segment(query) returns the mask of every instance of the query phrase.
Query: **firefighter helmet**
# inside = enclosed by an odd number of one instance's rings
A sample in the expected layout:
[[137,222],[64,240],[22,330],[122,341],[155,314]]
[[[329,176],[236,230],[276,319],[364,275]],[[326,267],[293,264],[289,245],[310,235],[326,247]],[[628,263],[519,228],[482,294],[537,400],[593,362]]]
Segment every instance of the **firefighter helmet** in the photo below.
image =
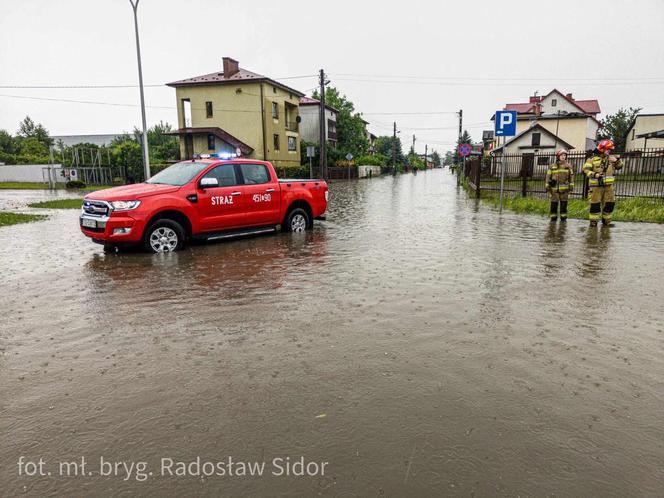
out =
[[559,159],[562,154],[568,155],[568,151],[565,149],[559,149],[555,154],[556,158]]
[[611,150],[615,148],[615,143],[611,140],[605,139],[600,141],[597,147],[598,150],[602,153]]

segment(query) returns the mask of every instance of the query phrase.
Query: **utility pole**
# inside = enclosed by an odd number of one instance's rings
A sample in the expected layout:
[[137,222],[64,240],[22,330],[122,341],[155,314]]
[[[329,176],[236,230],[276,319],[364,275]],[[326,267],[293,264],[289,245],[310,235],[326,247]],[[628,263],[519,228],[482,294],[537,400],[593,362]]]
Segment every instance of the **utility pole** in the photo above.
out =
[[393,135],[392,156],[393,176],[396,175],[396,168],[397,138],[397,127],[396,122],[394,122]]
[[415,152],[415,147],[416,137],[414,133],[413,136],[412,147],[413,155],[417,154]]
[[142,119],[142,147],[145,176],[146,182],[150,177],[150,170],[147,129],[145,108],[144,93],[140,47],[137,16],[137,11],[139,0],[129,0],[132,7],[134,16],[135,33],[138,68],[140,95]]
[[428,144],[425,144],[425,152],[424,156],[425,168],[426,170],[428,167]]
[[327,179],[327,164],[326,160],[327,138],[326,136],[327,126],[325,100],[325,94],[326,76],[324,70],[320,69],[319,79],[320,89],[319,132],[320,150],[319,159],[321,171],[323,179]]
[[[460,145],[461,144],[462,136],[463,136],[462,129],[463,111],[461,108],[458,114],[459,120],[458,138],[458,142],[457,146]],[[460,184],[460,171],[457,171],[457,186],[461,185]],[[459,165],[460,161],[460,157],[459,152],[457,147],[457,166],[460,167]]]

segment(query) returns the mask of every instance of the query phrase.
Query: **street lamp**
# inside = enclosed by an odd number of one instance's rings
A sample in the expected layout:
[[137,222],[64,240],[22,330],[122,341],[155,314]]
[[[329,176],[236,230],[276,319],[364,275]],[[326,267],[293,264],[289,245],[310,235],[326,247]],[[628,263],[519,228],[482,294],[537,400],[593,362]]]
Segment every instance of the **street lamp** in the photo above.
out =
[[142,119],[142,147],[145,176],[146,182],[150,177],[150,171],[147,130],[143,83],[141,58],[139,38],[137,15],[137,11],[139,0],[129,0],[132,7],[134,16],[135,32],[139,81]]

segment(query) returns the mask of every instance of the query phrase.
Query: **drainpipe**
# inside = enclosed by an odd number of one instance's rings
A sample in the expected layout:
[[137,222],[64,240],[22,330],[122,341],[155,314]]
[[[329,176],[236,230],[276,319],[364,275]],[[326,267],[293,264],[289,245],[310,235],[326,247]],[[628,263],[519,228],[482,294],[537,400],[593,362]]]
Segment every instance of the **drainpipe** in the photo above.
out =
[[265,124],[264,101],[264,86],[263,82],[260,83],[261,115],[262,134],[263,142],[263,160],[267,162],[266,132]]

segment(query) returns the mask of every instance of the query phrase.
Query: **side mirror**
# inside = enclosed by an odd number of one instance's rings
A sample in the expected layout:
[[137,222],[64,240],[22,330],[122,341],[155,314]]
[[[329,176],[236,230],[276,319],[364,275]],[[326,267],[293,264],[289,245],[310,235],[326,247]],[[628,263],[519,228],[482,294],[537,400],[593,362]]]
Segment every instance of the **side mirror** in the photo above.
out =
[[203,189],[207,188],[218,187],[219,185],[217,178],[211,177],[205,177],[200,180],[199,186]]

